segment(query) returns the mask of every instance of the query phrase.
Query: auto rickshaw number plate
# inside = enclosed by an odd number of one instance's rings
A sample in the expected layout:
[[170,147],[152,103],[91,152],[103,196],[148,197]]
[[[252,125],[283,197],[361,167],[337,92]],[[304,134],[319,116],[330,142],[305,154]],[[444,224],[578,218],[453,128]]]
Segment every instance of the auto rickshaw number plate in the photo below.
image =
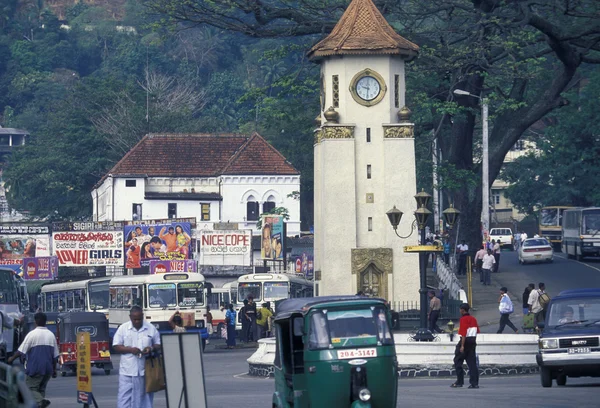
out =
[[337,355],[339,359],[351,359],[356,358],[375,357],[377,356],[377,352],[376,348],[365,348],[363,349],[354,349],[338,350]]
[[110,351],[106,350],[108,351],[100,351],[99,353],[100,357],[110,357]]

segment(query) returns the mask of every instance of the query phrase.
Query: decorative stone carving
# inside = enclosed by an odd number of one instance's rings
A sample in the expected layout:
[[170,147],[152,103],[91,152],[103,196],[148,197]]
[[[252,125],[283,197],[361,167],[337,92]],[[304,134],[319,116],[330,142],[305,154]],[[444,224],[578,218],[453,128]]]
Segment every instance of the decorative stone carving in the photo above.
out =
[[384,138],[414,138],[414,124],[403,124],[405,125],[393,126],[384,126]]
[[400,123],[409,123],[412,113],[410,109],[406,106],[405,106],[399,110],[397,115]]
[[[376,284],[377,296],[384,298],[388,298],[388,274],[393,273],[393,252],[391,248],[356,248],[351,250],[351,256],[352,274],[356,275],[357,288],[366,292],[370,292],[372,290],[363,290],[364,284]],[[376,288],[369,288],[374,290]]]
[[317,144],[321,142],[322,138],[322,129],[316,129],[314,132],[314,144]]
[[354,127],[350,126],[323,126],[321,130],[322,132],[321,136],[321,140],[324,139],[350,139],[354,137],[353,133]]
[[327,122],[334,123],[338,123],[339,119],[339,113],[331,106],[328,110],[324,112],[324,116]]

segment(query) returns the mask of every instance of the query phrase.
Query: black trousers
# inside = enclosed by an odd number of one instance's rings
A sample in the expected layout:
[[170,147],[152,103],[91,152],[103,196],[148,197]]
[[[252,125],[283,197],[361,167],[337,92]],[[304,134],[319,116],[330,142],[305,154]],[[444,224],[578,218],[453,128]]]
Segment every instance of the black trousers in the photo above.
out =
[[438,327],[437,322],[440,314],[440,310],[432,310],[434,311],[430,311],[429,318],[429,330],[433,333],[440,333],[443,331]]
[[505,326],[509,326],[515,333],[518,330],[510,320],[509,317],[511,316],[508,314],[501,314],[499,325],[499,329],[498,329],[497,333],[502,333],[504,330]]
[[455,350],[454,365],[457,376],[456,384],[460,385],[464,385],[464,379],[465,371],[462,364],[466,361],[469,370],[470,384],[474,386],[478,385],[479,375],[476,358],[476,343],[472,342],[466,342],[465,345],[464,352],[460,353],[461,342],[459,341]]
[[494,257],[496,262],[493,268],[493,272],[498,272],[499,268],[500,254],[498,253],[493,254]]

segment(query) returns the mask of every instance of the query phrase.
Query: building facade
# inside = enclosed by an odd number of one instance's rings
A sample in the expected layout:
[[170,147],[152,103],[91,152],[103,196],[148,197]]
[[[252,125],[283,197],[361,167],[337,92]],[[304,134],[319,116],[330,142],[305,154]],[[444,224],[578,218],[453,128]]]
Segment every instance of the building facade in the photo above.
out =
[[256,224],[261,214],[276,207],[284,207],[289,211],[288,236],[300,235],[300,202],[292,196],[300,190],[300,174],[280,153],[258,134],[249,135],[229,134],[218,135],[208,134],[148,134],[120,160],[95,186],[92,192],[94,221],[117,221],[196,217],[197,230],[212,229],[215,223],[237,223],[239,229],[251,229],[257,236]]
[[416,181],[413,125],[409,121],[410,112],[405,106],[405,60],[415,58],[419,47],[398,35],[387,22],[371,0],[353,0],[329,36],[314,46],[309,53],[309,58],[321,65],[321,125],[315,132],[314,158],[315,162],[315,266],[316,291],[320,295],[354,294],[359,291],[391,300],[417,300],[419,296],[419,267],[417,254],[404,253],[402,246],[419,242],[416,231],[407,239],[398,238],[389,223],[385,213],[395,205],[406,214],[399,227],[401,236],[410,233],[415,205]]

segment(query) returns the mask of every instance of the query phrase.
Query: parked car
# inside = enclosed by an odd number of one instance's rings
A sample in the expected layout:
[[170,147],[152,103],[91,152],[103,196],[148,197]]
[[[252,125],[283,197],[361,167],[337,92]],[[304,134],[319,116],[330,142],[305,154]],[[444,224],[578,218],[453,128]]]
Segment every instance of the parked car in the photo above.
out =
[[490,240],[494,240],[496,242],[500,242],[500,247],[509,247],[513,250],[513,234],[511,228],[491,228],[489,236],[490,236]]
[[525,240],[518,250],[518,255],[519,263],[523,264],[535,262],[553,262],[553,258],[554,252],[551,243],[545,238],[530,238]]
[[564,291],[550,301],[547,311],[545,323],[537,324],[541,329],[539,341],[539,349],[535,359],[540,368],[541,383],[543,387],[551,387],[554,379],[559,386],[566,385],[567,377],[600,377],[600,289],[588,289],[582,290],[574,290]]

